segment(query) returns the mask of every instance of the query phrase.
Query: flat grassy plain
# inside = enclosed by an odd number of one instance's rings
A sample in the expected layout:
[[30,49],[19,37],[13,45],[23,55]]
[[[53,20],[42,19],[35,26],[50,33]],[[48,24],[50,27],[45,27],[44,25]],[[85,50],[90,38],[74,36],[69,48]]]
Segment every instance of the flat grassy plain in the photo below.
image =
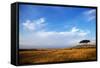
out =
[[80,48],[71,48],[57,49],[32,49],[24,50],[26,49],[22,50],[19,50],[19,63],[22,64],[32,64],[41,63],[45,63],[60,62],[64,62],[79,61],[87,61],[96,60],[96,47],[82,47]]

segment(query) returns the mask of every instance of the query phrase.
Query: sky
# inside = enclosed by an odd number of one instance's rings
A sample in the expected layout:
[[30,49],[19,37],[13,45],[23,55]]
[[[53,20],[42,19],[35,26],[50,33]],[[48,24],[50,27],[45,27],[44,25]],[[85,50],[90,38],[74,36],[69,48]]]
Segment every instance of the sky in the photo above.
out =
[[72,47],[80,43],[78,42],[85,39],[89,40],[94,41],[95,41],[96,37],[96,10],[93,8],[87,8],[71,7],[52,6],[33,5],[24,4],[20,4],[19,7],[19,48],[22,49],[46,48],[63,48]]

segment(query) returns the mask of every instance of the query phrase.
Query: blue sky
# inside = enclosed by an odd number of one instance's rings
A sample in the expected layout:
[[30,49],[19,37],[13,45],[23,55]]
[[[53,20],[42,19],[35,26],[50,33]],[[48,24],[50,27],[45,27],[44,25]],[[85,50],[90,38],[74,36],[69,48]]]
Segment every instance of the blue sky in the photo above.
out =
[[[41,47],[48,48],[62,48],[65,47],[67,46],[65,45],[68,45],[68,47],[72,45],[72,43],[75,43],[83,39],[95,40],[96,26],[95,28],[96,24],[96,20],[95,18],[96,10],[92,8],[87,8],[71,7],[67,7],[47,6],[31,5],[26,5],[22,4],[22,6],[20,3],[19,8],[19,18],[20,34],[20,48],[39,48],[37,47],[43,48]],[[71,40],[73,41],[69,43],[63,42],[65,41],[71,41]],[[59,45],[55,43],[59,42],[61,41],[60,45]],[[49,41],[50,42],[45,42],[45,41]],[[62,46],[63,47],[61,47],[61,44],[63,45]],[[67,44],[65,44],[63,44],[62,43],[65,43]],[[42,39],[42,43],[41,41]],[[66,39],[67,38],[69,39]],[[74,39],[75,38],[77,39]],[[58,40],[60,41],[57,41]],[[36,42],[33,42],[34,41]],[[53,42],[54,41],[56,42]],[[76,42],[73,42],[74,41]],[[50,44],[51,43],[53,44]]]

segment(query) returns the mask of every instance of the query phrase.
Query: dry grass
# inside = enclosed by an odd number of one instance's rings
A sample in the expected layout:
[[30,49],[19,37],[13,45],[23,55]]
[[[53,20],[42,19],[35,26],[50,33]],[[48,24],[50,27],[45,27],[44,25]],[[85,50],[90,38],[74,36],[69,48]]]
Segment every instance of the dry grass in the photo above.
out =
[[41,63],[56,62],[62,62],[67,61],[65,62],[75,61],[79,61],[92,60],[96,60],[96,48],[94,47],[90,48],[72,48],[58,49],[50,49],[52,50],[48,49],[45,49],[41,50],[43,49],[38,50],[40,49],[36,50],[25,50],[19,51],[19,58],[20,64],[28,64]]

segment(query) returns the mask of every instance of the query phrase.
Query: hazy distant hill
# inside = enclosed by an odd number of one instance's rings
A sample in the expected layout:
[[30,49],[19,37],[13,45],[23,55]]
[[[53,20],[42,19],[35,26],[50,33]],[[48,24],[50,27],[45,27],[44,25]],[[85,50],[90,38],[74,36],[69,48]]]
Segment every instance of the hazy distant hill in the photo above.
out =
[[19,51],[50,51],[63,50],[75,48],[95,48],[97,46],[94,44],[83,44],[79,45],[81,44],[74,46],[75,47],[63,48],[44,48],[40,49],[42,48],[38,49],[19,49]]
[[96,47],[96,45],[92,44],[81,44],[83,45],[78,45],[71,48],[89,48]]

